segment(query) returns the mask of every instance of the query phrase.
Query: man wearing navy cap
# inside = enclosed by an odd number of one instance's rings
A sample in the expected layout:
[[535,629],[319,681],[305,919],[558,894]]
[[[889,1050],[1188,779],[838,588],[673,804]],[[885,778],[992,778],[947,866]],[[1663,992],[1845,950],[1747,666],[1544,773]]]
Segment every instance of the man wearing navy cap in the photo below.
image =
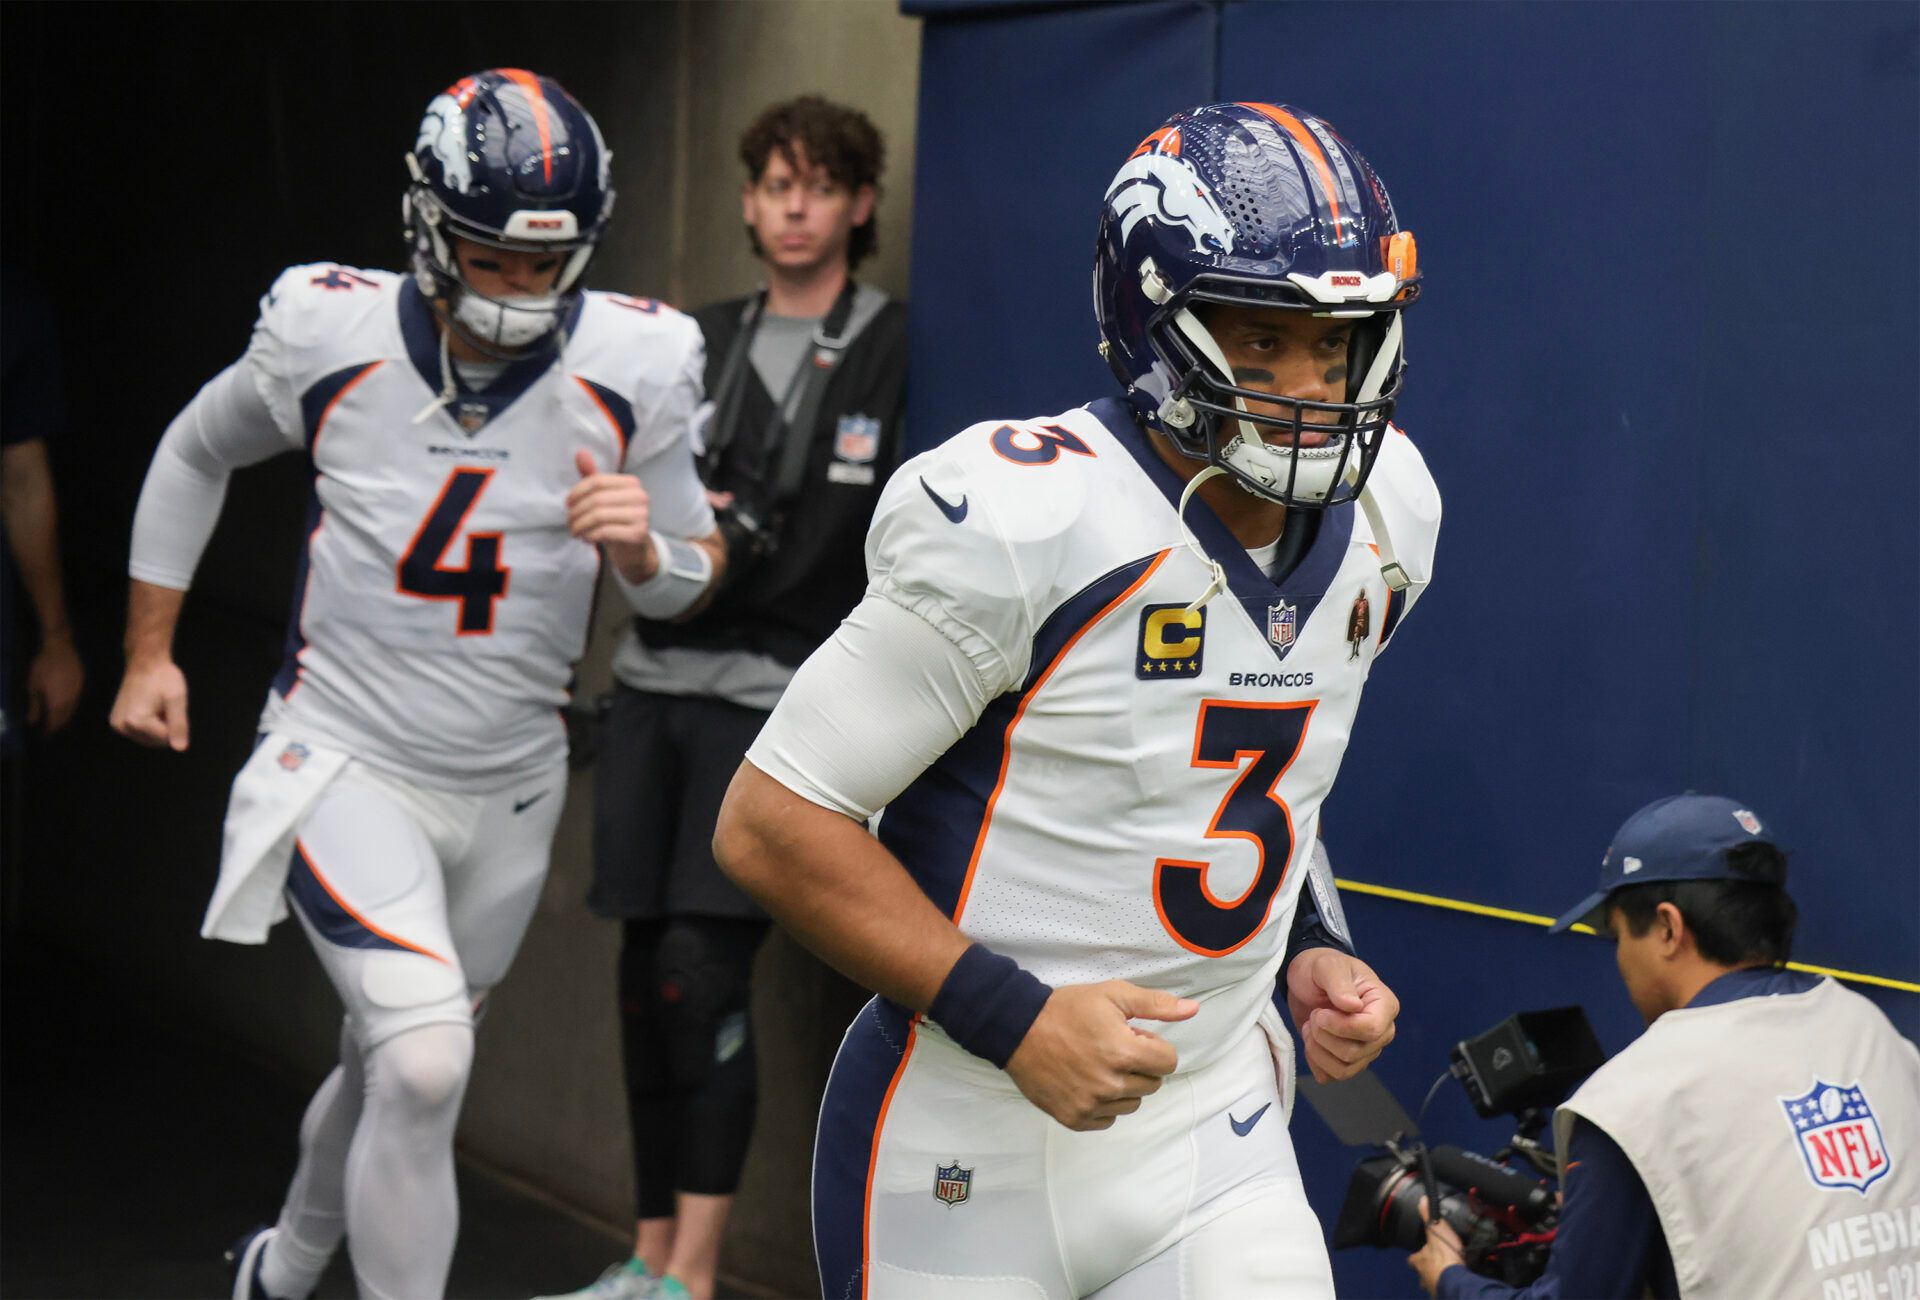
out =
[[1920,1054],[1871,1002],[1832,980],[1784,970],[1798,912],[1784,888],[1787,861],[1756,812],[1728,798],[1688,794],[1657,800],[1627,819],[1604,858],[1599,888],[1553,924],[1556,933],[1580,922],[1614,938],[1621,977],[1649,1030],[1585,1082],[1555,1116],[1566,1202],[1546,1273],[1521,1291],[1468,1272],[1456,1233],[1445,1223],[1429,1224],[1426,1245],[1409,1260],[1429,1294],[1444,1297],[1620,1297],[1883,1296],[1912,1294],[1920,1261]]

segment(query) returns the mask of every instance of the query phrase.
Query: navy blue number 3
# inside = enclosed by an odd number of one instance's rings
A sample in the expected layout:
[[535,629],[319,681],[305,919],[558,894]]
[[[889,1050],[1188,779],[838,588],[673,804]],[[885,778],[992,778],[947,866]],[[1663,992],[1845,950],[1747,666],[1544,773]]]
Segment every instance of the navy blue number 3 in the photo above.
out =
[[493,631],[495,602],[507,593],[510,569],[500,565],[501,533],[467,533],[465,568],[450,568],[443,562],[465,519],[491,479],[493,469],[455,468],[397,566],[397,591],[422,599],[458,601],[457,631],[461,635],[488,635]]
[[1155,906],[1166,930],[1182,946],[1203,956],[1222,957],[1244,945],[1263,928],[1272,900],[1284,879],[1295,846],[1290,807],[1277,794],[1277,785],[1298,756],[1317,701],[1260,703],[1208,700],[1201,703],[1191,767],[1235,770],[1251,757],[1216,810],[1205,838],[1246,840],[1255,847],[1258,868],[1251,883],[1237,898],[1219,899],[1207,885],[1208,862],[1163,858],[1155,862],[1154,892]]

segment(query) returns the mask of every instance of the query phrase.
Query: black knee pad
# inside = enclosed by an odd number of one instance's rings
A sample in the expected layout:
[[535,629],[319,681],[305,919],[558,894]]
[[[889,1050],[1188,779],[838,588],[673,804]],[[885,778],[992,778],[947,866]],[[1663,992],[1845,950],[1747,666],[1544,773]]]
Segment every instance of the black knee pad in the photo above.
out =
[[681,1089],[695,1089],[733,1079],[751,1063],[748,1006],[752,960],[766,929],[762,922],[680,917],[669,924],[654,953],[654,974],[658,1008],[673,1083]]

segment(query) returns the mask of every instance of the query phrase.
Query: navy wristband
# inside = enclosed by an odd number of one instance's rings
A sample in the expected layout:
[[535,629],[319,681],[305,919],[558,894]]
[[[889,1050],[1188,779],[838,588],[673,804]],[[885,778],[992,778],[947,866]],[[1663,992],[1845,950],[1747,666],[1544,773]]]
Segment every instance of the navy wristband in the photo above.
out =
[[946,977],[927,1014],[961,1047],[1003,1069],[1054,990],[1010,959],[976,942],[963,953]]

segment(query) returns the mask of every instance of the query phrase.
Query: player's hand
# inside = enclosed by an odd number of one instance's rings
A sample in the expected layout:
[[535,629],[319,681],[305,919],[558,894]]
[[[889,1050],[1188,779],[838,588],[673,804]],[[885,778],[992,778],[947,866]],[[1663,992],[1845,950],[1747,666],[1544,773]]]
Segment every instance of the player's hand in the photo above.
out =
[[1436,1293],[1440,1275],[1448,1266],[1465,1264],[1462,1244],[1455,1230],[1447,1222],[1430,1220],[1427,1197],[1422,1196],[1419,1205],[1420,1217],[1427,1222],[1426,1240],[1421,1249],[1410,1256],[1407,1263],[1418,1273],[1421,1286],[1430,1297]]
[[58,732],[69,722],[76,707],[84,685],[84,669],[69,633],[62,632],[44,639],[30,666],[27,683],[27,722],[47,733]]
[[187,684],[184,675],[170,658],[148,661],[137,661],[129,664],[110,716],[111,726],[119,733],[141,744],[184,751],[188,748]]
[[659,558],[650,534],[648,494],[638,478],[628,474],[600,472],[592,454],[583,450],[576,452],[575,466],[581,477],[566,498],[570,533],[575,537],[600,546],[624,579],[631,583],[644,582],[658,570]]
[[1128,1023],[1134,1018],[1164,1021],[1187,1020],[1199,1010],[1197,1001],[1115,980],[1091,985],[1067,985],[1054,990],[1005,1068],[1031,1103],[1071,1130],[1088,1131],[1110,1128],[1118,1116],[1132,1113],[1177,1065],[1177,1051],[1163,1039]]
[[1306,1061],[1316,1081],[1323,1083],[1349,1078],[1363,1070],[1393,1040],[1400,1003],[1394,994],[1365,963],[1336,949],[1312,948],[1295,957],[1287,969],[1288,1003],[1303,1043]]

